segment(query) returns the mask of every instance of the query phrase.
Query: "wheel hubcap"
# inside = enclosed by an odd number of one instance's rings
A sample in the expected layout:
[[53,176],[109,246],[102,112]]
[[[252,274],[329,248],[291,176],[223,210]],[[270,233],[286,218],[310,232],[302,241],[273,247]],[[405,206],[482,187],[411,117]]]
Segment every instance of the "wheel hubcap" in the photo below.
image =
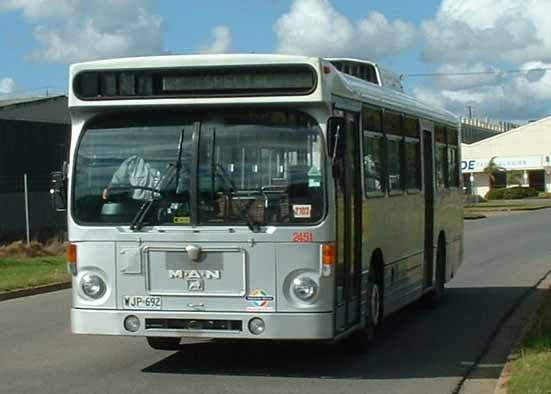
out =
[[377,284],[373,284],[373,286],[371,292],[370,309],[371,307],[371,317],[373,325],[378,325],[379,321],[380,307],[380,298],[379,289]]

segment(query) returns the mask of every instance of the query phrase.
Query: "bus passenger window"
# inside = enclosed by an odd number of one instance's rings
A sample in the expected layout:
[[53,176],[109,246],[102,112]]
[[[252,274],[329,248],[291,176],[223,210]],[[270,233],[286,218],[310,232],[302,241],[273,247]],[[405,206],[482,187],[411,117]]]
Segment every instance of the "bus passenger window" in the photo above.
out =
[[458,146],[458,130],[454,128],[447,128],[448,156],[448,185],[451,187],[459,187],[459,179],[460,173],[459,169]]
[[449,176],[448,185],[451,187],[459,187],[459,167],[457,151],[457,147],[449,147],[448,150],[448,178]]
[[381,135],[370,134],[364,131],[363,144],[363,150],[364,154],[363,158],[365,191],[368,193],[379,192],[384,192],[384,179],[383,162],[384,140]]
[[435,156],[436,178],[436,184],[438,189],[443,189],[447,187],[447,174],[448,170],[447,165],[446,150],[446,146],[438,143],[436,147]]
[[417,139],[417,141],[407,141],[405,144],[406,168],[406,172],[407,190],[421,190],[421,176],[420,153],[420,143]]
[[402,163],[400,148],[401,144],[401,140],[393,139],[387,139],[388,153],[388,164],[389,186],[389,191],[402,191]]

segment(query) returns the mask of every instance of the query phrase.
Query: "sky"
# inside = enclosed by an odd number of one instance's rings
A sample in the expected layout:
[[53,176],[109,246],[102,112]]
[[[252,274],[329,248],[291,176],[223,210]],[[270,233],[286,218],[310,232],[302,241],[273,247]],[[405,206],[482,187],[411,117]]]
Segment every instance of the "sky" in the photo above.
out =
[[475,116],[484,119],[523,122],[551,115],[551,23],[547,20],[551,14],[551,1],[543,0],[209,0],[0,0],[0,99],[23,95],[67,93],[68,64],[87,60],[144,55],[205,53],[275,53],[354,57],[373,60],[403,76],[406,92],[430,104],[446,108],[461,116],[466,116],[469,108]]

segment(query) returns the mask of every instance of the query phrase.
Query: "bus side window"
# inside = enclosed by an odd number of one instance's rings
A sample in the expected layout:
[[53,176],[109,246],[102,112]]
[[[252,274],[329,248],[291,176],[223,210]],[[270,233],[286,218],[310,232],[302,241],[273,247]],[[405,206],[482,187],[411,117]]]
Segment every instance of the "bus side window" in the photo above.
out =
[[387,154],[387,162],[389,189],[390,193],[398,193],[403,191],[404,187],[404,180],[403,175],[405,171],[403,149],[402,115],[400,114],[385,110],[383,120],[383,125],[386,138]]
[[443,126],[435,125],[435,138],[436,142],[435,153],[436,184],[438,189],[444,189],[449,186],[448,171],[447,147],[446,142],[446,130]]
[[384,139],[382,134],[378,135],[364,131],[363,142],[363,155],[364,177],[364,182],[366,193],[384,193],[385,188],[384,173]]
[[451,187],[459,187],[459,178],[460,174],[459,169],[458,146],[457,148],[458,138],[457,140],[458,134],[457,129],[451,129],[447,128],[448,152],[448,178],[449,176],[448,185]]
[[384,151],[385,147],[384,136],[382,132],[382,112],[379,108],[364,107],[362,111],[363,143],[363,158],[364,180],[364,186],[366,194],[383,194],[386,187],[384,165]]
[[403,120],[403,128],[406,139],[404,148],[405,152],[405,163],[406,169],[405,180],[407,191],[421,190],[421,176],[420,143],[419,120],[416,118],[406,116]]

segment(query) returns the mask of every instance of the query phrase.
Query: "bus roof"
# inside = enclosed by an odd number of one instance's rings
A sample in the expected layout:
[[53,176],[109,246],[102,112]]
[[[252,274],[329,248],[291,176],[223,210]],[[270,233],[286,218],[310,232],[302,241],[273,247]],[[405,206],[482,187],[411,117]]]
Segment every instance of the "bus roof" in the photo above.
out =
[[[71,89],[69,89],[69,107],[94,106],[104,106],[100,102],[83,102],[77,98],[72,88],[72,81],[77,74],[84,71],[169,69],[185,67],[246,66],[304,64],[312,66],[324,81],[322,89],[318,88],[309,96],[268,97],[266,102],[321,102],[331,100],[331,94],[384,107],[389,108],[430,119],[454,124],[458,123],[458,118],[451,112],[424,103],[415,98],[404,93],[390,84],[386,84],[381,81],[377,84],[340,72],[331,62],[337,60],[355,61],[359,63],[370,64],[376,68],[379,76],[389,71],[381,68],[373,61],[348,58],[323,58],[306,56],[275,54],[199,54],[197,55],[171,55],[119,58],[78,63],[70,66]],[[169,98],[155,100],[155,104],[182,104],[182,99]],[[213,103],[212,98],[192,99],[187,98],[185,102],[190,104]],[[240,97],[238,101],[244,104],[254,102],[259,97]],[[320,66],[330,66],[333,75],[324,75]],[[230,98],[216,98],[220,103],[231,102]],[[136,100],[135,104],[145,105],[143,100]],[[129,105],[128,100],[121,101],[120,105]],[[114,105],[115,100],[109,100],[107,105]]]

